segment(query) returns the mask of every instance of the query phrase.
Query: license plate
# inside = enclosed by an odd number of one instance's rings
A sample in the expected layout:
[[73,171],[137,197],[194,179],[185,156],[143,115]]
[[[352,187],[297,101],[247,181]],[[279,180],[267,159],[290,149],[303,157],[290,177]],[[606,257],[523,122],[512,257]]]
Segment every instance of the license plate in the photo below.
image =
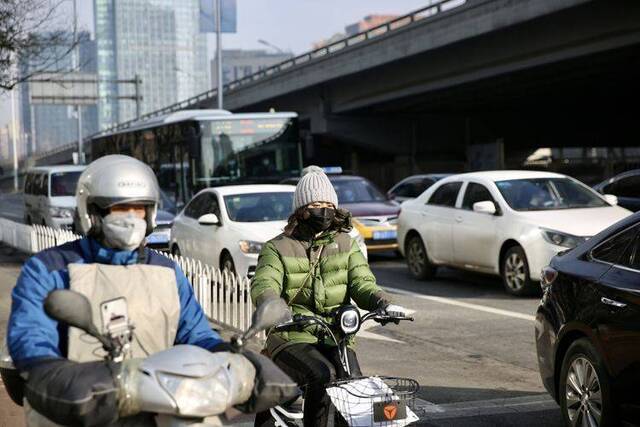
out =
[[373,240],[387,240],[396,239],[397,237],[397,231],[395,230],[385,230],[383,231],[374,231],[373,234]]
[[407,415],[406,406],[406,402],[402,401],[394,401],[390,402],[373,402],[374,416],[374,422],[381,423],[405,419]]

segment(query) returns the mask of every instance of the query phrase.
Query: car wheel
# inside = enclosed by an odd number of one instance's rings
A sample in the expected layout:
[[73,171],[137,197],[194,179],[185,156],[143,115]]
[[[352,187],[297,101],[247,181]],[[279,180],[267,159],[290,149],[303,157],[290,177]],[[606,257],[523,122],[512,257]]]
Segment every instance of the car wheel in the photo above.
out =
[[532,294],[535,290],[535,283],[530,279],[530,275],[528,263],[526,256],[522,247],[518,246],[513,246],[507,250],[502,260],[502,276],[504,287],[509,294],[517,296],[522,296]]
[[181,256],[181,253],[179,248],[178,245],[173,245],[173,246],[171,250],[171,254],[175,256]]
[[437,268],[429,261],[426,248],[425,247],[421,237],[415,233],[407,240],[405,253],[408,267],[413,276],[418,279],[428,279],[434,277]]
[[231,256],[228,252],[223,252],[222,257],[221,255],[220,266],[221,270],[225,271],[225,270],[229,271],[230,274],[236,274],[235,266],[233,260]]
[[591,426],[604,427],[616,425],[617,421],[615,417],[616,409],[611,398],[609,379],[603,363],[596,350],[588,340],[583,338],[576,341],[570,346],[563,360],[559,385],[560,406],[566,426]]

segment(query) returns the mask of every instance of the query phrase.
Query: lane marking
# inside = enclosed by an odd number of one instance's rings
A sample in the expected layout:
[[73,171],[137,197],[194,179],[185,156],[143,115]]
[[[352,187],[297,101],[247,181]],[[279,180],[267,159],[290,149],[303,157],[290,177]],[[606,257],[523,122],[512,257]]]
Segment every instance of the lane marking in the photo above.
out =
[[525,396],[510,398],[503,398],[480,401],[459,402],[448,404],[435,404],[417,399],[419,414],[421,420],[452,419],[474,416],[487,415],[495,415],[511,413],[523,413],[553,410],[559,410],[558,404],[552,398],[547,395],[536,395],[532,396]]
[[533,322],[535,321],[535,316],[507,310],[476,304],[464,302],[449,298],[427,295],[401,289],[386,286],[382,286],[382,288],[392,293],[409,296],[434,302],[471,309],[473,310],[510,317]]

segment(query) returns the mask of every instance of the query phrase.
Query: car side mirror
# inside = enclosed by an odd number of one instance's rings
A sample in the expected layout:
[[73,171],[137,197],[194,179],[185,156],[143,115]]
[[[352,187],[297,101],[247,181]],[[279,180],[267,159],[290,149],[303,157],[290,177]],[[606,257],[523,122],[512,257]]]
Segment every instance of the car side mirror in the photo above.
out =
[[202,225],[219,225],[220,223],[219,219],[216,214],[210,213],[209,214],[205,214],[199,217],[198,219],[198,223]]
[[619,201],[618,202],[618,197],[612,194],[605,194],[603,197],[608,203],[615,206],[616,205],[618,205]]
[[496,211],[496,207],[493,201],[481,201],[481,202],[477,202],[473,204],[473,211],[475,212],[487,214],[491,215],[495,215]]

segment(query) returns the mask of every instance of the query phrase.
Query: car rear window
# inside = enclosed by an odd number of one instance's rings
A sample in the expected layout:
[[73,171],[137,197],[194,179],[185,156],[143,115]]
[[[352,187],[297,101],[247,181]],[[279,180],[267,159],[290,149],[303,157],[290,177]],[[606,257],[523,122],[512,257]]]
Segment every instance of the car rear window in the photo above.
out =
[[358,203],[377,202],[386,201],[386,197],[372,184],[368,181],[364,179],[339,179],[337,180],[331,180],[338,197],[339,204]]

